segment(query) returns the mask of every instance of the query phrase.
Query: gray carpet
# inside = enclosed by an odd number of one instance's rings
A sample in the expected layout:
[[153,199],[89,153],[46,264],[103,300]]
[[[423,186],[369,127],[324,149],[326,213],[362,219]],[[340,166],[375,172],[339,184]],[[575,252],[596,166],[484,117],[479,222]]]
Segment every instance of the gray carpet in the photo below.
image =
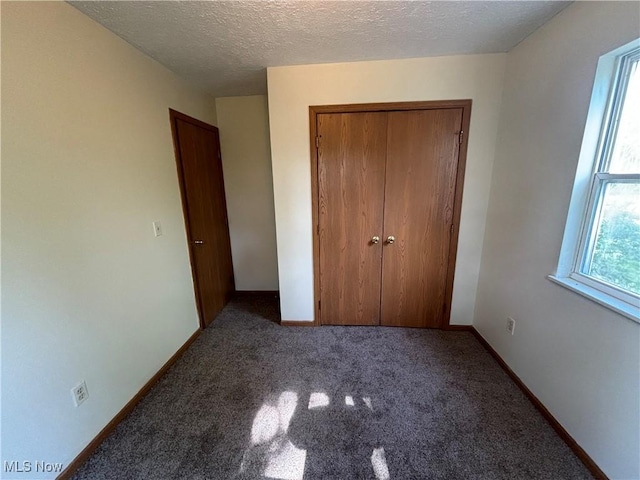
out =
[[339,327],[299,328],[278,326],[276,301],[268,296],[242,296],[233,301],[79,470],[74,479],[307,479],[591,479],[587,470],[470,333],[378,327]]

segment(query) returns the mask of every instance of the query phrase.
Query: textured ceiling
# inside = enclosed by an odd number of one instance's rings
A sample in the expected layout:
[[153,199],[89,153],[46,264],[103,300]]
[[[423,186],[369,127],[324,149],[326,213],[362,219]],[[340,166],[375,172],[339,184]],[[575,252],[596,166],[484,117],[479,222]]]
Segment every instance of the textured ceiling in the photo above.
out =
[[433,2],[411,1],[168,1],[72,1],[72,5],[190,82],[216,96],[260,94],[266,92],[266,66],[273,66],[405,58],[459,54],[506,52],[571,2],[531,1],[437,1]]

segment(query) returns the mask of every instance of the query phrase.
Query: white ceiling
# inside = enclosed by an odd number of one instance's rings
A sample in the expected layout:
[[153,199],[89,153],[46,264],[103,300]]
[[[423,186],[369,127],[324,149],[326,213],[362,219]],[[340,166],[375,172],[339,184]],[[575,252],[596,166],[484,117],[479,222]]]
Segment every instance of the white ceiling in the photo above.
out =
[[71,1],[72,5],[187,80],[217,96],[245,95],[266,93],[266,66],[273,66],[419,57],[445,55],[506,52],[564,8],[571,2],[551,1],[229,1]]

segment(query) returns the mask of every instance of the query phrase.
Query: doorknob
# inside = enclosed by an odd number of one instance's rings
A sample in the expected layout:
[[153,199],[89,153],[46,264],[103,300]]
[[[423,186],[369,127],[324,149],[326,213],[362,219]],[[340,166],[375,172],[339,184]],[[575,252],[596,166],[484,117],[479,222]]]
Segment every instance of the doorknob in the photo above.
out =
[[204,242],[201,240],[196,240],[192,242],[193,244],[198,245],[202,245]]
[[371,243],[374,244],[378,244],[380,240],[380,237],[378,236],[373,236],[371,239]]
[[386,240],[386,243],[389,244],[393,244],[395,241],[395,237],[393,236],[388,236]]

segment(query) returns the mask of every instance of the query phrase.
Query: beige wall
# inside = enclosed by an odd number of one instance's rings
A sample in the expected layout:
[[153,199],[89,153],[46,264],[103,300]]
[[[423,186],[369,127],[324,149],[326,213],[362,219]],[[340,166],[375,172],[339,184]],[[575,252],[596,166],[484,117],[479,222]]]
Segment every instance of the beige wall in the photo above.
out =
[[268,68],[268,90],[279,270],[282,317],[286,320],[312,320],[314,315],[309,121],[307,108],[311,105],[456,99],[473,99],[457,262],[454,285],[451,321],[455,324],[468,324],[472,322],[489,190],[502,88],[505,54],[493,54],[415,59]]
[[217,98],[216,103],[221,145],[235,280],[237,290],[278,290],[278,280],[271,158],[269,138],[268,105],[266,96],[252,96]]
[[[474,324],[516,373],[612,480],[640,478],[640,325],[545,279],[556,269],[597,64],[599,56],[640,36],[640,10],[637,3],[579,2],[566,9],[509,53],[501,118]],[[515,336],[511,336],[505,329],[507,315],[516,318]]]
[[[214,100],[193,90],[167,70],[64,2],[2,2],[2,415],[2,460],[70,462],[198,327],[168,114],[169,107],[209,122],[216,123]],[[72,403],[70,389],[83,379],[91,397],[77,409]],[[165,234],[155,239],[151,222],[161,221]]]

